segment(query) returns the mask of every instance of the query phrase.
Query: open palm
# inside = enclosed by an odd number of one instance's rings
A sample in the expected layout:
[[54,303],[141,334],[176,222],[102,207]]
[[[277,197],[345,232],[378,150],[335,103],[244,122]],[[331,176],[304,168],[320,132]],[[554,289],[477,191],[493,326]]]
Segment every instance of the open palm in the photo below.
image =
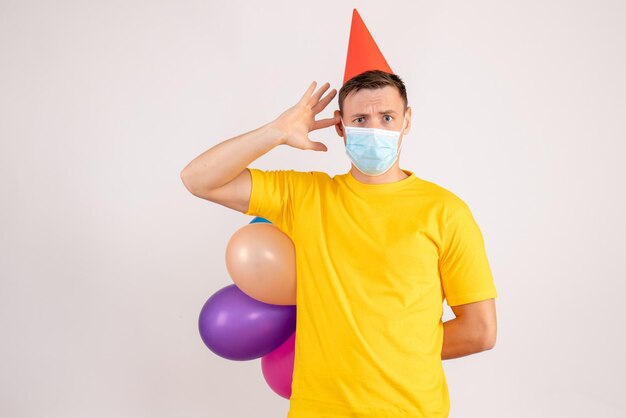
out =
[[299,149],[322,151],[328,151],[327,147],[322,143],[313,141],[307,136],[311,131],[332,126],[340,122],[339,116],[325,119],[315,120],[315,116],[321,112],[330,102],[336,94],[336,90],[332,89],[326,96],[322,96],[330,86],[327,82],[315,92],[316,82],[312,82],[307,90],[298,103],[281,114],[274,122],[275,127],[279,129],[283,132],[283,143]]

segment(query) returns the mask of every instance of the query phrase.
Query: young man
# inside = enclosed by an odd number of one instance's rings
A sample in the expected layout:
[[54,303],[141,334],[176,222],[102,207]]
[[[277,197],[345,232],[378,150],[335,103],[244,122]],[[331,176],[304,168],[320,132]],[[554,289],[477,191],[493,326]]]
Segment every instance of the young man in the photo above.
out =
[[[405,85],[397,75],[375,70],[362,73],[345,82],[339,93],[339,108],[333,118],[314,120],[337,94],[327,83],[317,89],[314,81],[299,101],[273,121],[257,129],[219,143],[189,163],[180,176],[192,194],[249,215],[263,216],[292,238],[296,251],[297,291],[297,316],[295,358],[289,418],[322,417],[447,417],[449,413],[449,393],[441,361],[491,349],[496,340],[495,288],[480,231],[467,205],[453,193],[398,166],[401,141],[411,128],[411,109],[407,104]],[[282,143],[303,150],[327,151],[326,145],[308,139],[309,131],[334,126],[344,141],[352,167],[348,173],[332,176],[322,172],[300,172],[292,170],[265,171],[247,167],[251,162]],[[442,323],[444,297],[457,317]]]

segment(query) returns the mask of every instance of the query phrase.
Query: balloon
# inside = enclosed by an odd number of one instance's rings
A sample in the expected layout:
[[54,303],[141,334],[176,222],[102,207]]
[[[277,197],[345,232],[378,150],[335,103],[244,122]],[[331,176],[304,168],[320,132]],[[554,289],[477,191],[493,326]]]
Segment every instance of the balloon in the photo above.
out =
[[271,223],[270,221],[264,218],[256,216],[250,223],[250,224],[255,223],[262,222],[267,223]]
[[253,298],[266,303],[278,305],[296,305],[296,279],[295,248],[291,239],[277,227],[270,223],[259,223],[245,225],[235,232],[228,242],[226,250],[226,264],[228,272],[234,283],[245,293]]
[[258,358],[271,352],[279,346],[295,331],[296,317],[296,306],[281,306],[263,303],[243,293],[236,285],[232,284],[219,290],[206,301],[199,315],[198,325],[201,337],[206,346],[217,355],[230,360],[249,360]]
[[290,399],[294,364],[295,331],[288,339],[275,350],[261,358],[262,373],[267,383],[274,392],[287,399]]

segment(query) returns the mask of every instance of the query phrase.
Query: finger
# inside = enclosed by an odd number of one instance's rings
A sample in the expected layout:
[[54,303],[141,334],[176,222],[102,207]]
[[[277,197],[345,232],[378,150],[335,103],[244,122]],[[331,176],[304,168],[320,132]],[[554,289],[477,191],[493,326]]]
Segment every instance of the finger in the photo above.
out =
[[309,138],[308,138],[310,142],[311,147],[307,149],[318,151],[328,151],[328,149],[323,143],[319,142],[313,141]]
[[332,100],[336,95],[338,90],[334,89],[333,89],[312,108],[312,109],[316,115],[317,114],[321,112]]
[[313,81],[302,97],[299,102],[304,104],[308,103],[309,100],[311,95],[315,89],[316,85],[317,85],[316,81]]
[[330,86],[330,83],[326,82],[325,84],[321,86],[315,94],[311,97],[309,101],[309,105],[312,107],[316,105],[320,99],[320,98],[324,93]]
[[324,128],[336,125],[336,124],[340,123],[341,119],[340,116],[336,116],[336,117],[318,120],[319,121],[315,121],[311,130],[315,130]]

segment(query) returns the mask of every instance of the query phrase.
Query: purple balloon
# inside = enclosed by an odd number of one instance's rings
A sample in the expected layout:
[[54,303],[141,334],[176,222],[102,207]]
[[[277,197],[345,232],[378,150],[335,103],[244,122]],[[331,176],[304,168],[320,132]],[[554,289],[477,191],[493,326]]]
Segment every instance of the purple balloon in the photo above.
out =
[[249,360],[262,357],[276,349],[295,332],[296,322],[296,305],[275,305],[262,302],[251,297],[232,284],[219,290],[206,301],[200,313],[198,324],[201,337],[206,346],[217,355],[230,360]]

